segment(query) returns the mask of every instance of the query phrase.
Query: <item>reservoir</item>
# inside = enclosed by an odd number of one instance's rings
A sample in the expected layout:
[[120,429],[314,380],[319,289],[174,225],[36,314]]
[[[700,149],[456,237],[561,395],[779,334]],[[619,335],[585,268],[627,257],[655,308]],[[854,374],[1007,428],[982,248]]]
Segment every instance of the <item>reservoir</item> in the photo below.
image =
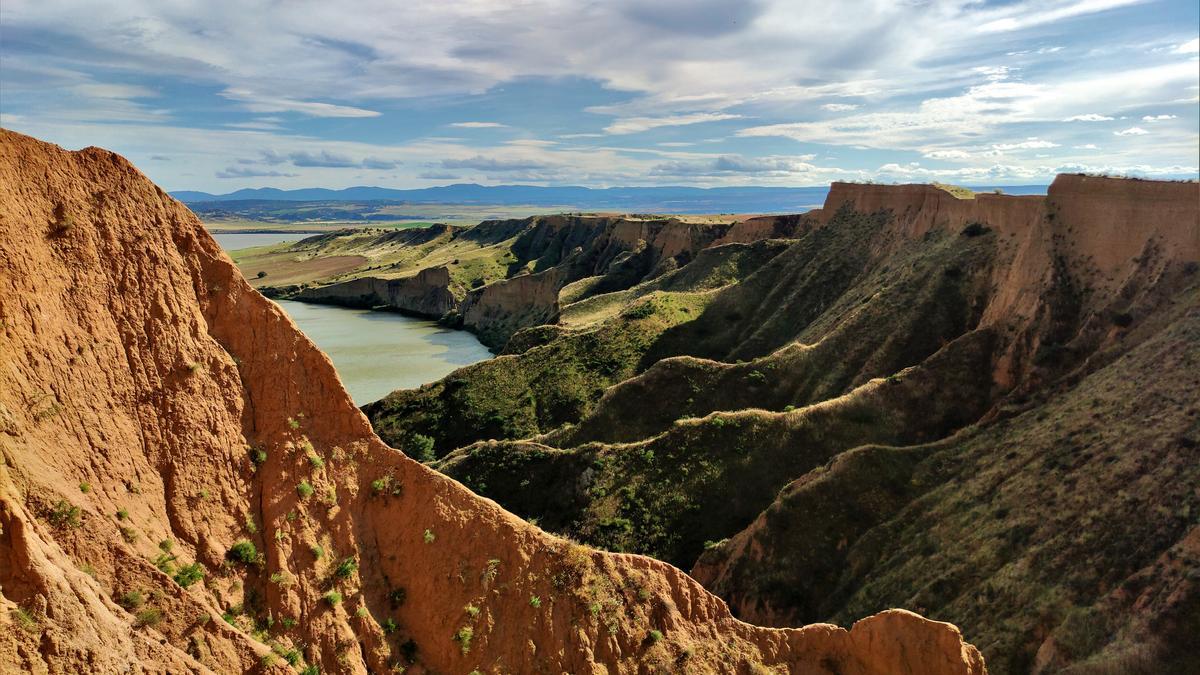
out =
[[[357,406],[380,399],[395,389],[414,388],[440,379],[456,369],[492,357],[491,353],[469,332],[445,328],[432,321],[414,318],[391,312],[356,309],[283,300],[276,300],[277,304],[286,311],[301,330],[332,360],[342,382]],[[294,240],[312,235],[287,233],[279,234],[254,233],[250,234],[217,234],[214,238],[227,251]]]

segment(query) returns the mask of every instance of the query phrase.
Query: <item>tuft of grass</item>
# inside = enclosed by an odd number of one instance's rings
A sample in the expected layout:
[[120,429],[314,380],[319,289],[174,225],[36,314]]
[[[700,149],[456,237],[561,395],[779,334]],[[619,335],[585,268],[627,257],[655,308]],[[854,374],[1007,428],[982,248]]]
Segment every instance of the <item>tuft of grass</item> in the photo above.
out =
[[310,465],[314,470],[318,470],[324,467],[325,463],[324,459],[314,452],[310,452],[307,456]]
[[79,484],[79,488],[82,493],[86,494],[90,492],[92,488],[91,484],[85,481]]
[[351,556],[344,559],[338,564],[333,573],[336,578],[345,579],[353,575],[358,568],[356,559],[352,556]]
[[458,642],[462,654],[466,655],[470,652],[471,644],[474,634],[473,628],[469,626],[463,626],[454,635],[453,640]]
[[23,630],[30,633],[37,633],[39,629],[38,621],[34,617],[29,611],[21,607],[16,607],[10,611],[10,616],[16,625]]
[[381,626],[385,634],[390,635],[398,630],[398,624],[394,619],[389,617],[383,622]]
[[663,639],[663,633],[656,629],[652,629],[648,632],[647,639],[649,643],[653,644],[658,642]]
[[296,487],[296,492],[301,499],[308,499],[314,492],[314,487],[306,480],[299,483]]
[[430,529],[426,529],[423,535],[423,539],[424,543],[429,544],[433,543],[436,539],[435,534]]
[[129,513],[126,508],[122,507],[117,510],[116,515],[118,520],[124,521],[129,519]]
[[315,545],[310,548],[310,550],[315,559],[319,560],[323,557],[325,553],[323,548],[319,545]]
[[154,626],[161,622],[162,616],[161,610],[154,607],[149,607],[139,611],[135,616],[137,627]]
[[139,591],[135,590],[124,593],[118,600],[118,604],[128,610],[133,610],[142,606],[144,602],[144,595]]
[[534,595],[530,597],[529,603],[531,607],[536,608],[541,608],[542,602],[539,596]]
[[342,602],[343,597],[341,593],[335,590],[330,590],[322,598],[331,606],[336,606]]
[[287,420],[287,425],[289,429],[294,430],[298,430],[300,427],[300,422],[293,418],[289,417]]
[[480,613],[480,608],[472,604],[469,604],[464,607],[464,611],[473,618],[478,617]]

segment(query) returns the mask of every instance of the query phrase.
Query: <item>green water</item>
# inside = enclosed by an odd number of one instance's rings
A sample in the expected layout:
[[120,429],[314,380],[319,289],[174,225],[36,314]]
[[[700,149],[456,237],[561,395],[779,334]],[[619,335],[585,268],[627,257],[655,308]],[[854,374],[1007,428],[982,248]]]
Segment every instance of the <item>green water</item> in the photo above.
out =
[[277,301],[308,337],[331,358],[344,385],[358,406],[380,399],[395,389],[413,388],[439,379],[456,369],[491,357],[491,353],[470,332],[446,329],[433,322],[404,316],[396,313],[354,309],[289,301]]

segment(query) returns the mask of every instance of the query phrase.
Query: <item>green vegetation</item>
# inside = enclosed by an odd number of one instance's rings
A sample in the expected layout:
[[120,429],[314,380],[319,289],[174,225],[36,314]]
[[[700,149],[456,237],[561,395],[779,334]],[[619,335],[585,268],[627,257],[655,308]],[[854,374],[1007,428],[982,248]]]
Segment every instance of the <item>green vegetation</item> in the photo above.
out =
[[342,594],[335,590],[330,590],[322,597],[329,605],[334,606],[340,604],[343,598]]
[[249,540],[242,539],[234,543],[227,552],[226,557],[229,561],[245,565],[255,565],[259,563],[260,559],[258,551],[255,545]]
[[187,588],[197,582],[201,581],[205,575],[205,571],[202,565],[198,562],[194,562],[180,567],[172,577],[182,588]]
[[462,654],[465,655],[470,652],[471,644],[474,634],[474,629],[469,626],[463,626],[453,636],[454,641],[458,643]]
[[542,603],[542,602],[539,596],[534,595],[530,597],[529,602],[530,606],[536,608],[540,608]]
[[344,559],[336,566],[333,573],[336,578],[341,579],[345,579],[350,577],[357,571],[358,567],[357,562],[355,557],[351,556]]
[[424,543],[429,544],[433,543],[436,539],[435,534],[430,529],[426,529],[423,535],[423,539]]
[[80,508],[71,504],[65,500],[59,500],[51,509],[47,517],[48,522],[54,527],[78,528],[82,523],[81,516],[82,512]]
[[80,483],[79,486],[80,491],[85,494],[89,493],[92,489],[91,484],[85,481]]
[[296,487],[297,495],[302,499],[308,499],[314,492],[314,487],[306,480],[302,480]]
[[10,616],[17,627],[29,633],[37,633],[40,629],[37,619],[26,609],[18,606],[10,610]]

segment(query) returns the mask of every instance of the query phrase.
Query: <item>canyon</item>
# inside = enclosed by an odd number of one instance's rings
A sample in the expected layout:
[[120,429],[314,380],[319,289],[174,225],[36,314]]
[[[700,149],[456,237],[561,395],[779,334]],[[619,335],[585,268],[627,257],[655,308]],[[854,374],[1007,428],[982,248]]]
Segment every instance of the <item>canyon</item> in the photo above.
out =
[[0,586],[1,658],[5,669],[30,672],[346,672],[601,672],[986,673],[982,658],[954,626],[895,609],[861,619],[848,629],[827,624],[763,629],[734,619],[725,604],[677,568],[647,557],[605,552],[547,533],[382,443],[342,388],[331,364],[275,305],[251,288],[193,215],[116,154],[92,147],[73,153],[13,132],[0,131],[0,267],[3,370],[0,374]]

